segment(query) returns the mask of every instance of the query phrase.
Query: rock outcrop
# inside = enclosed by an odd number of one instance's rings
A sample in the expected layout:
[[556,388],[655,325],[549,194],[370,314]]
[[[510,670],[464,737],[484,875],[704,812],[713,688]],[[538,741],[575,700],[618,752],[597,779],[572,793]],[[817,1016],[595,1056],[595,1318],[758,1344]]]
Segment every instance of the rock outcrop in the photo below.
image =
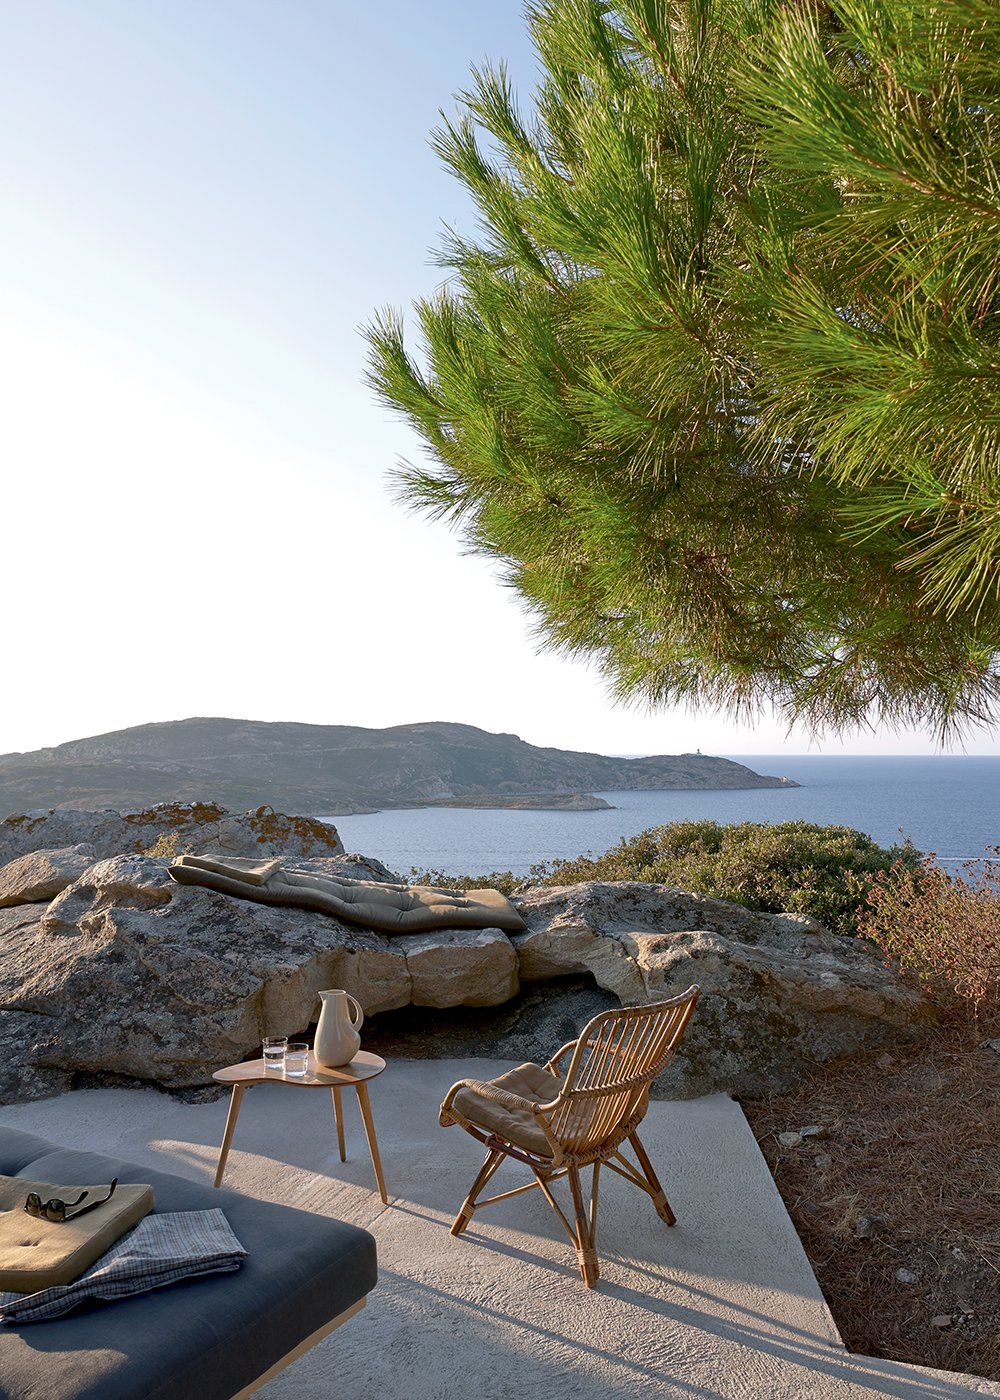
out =
[[[891,971],[867,944],[830,934],[808,918],[766,914],[654,884],[596,882],[531,890],[517,901],[528,930],[510,937],[496,929],[387,936],[303,910],[270,907],[170,881],[165,857],[127,852],[93,863],[47,905],[0,909],[0,1056],[0,1100],[54,1092],[77,1076],[127,1076],[180,1090],[209,1084],[213,1068],[256,1054],[263,1035],[301,1033],[318,1014],[318,991],[336,985],[354,994],[369,1017],[408,1008],[502,1008],[481,1022],[482,1052],[497,1054],[497,1025],[512,1046],[541,1043],[550,1024],[574,1027],[596,1006],[653,1002],[699,982],[704,993],[681,1048],[659,1091],[682,1096],[722,1089],[752,1096],[786,1087],[826,1059],[920,1035],[930,1013],[921,996]],[[369,879],[393,878],[383,865],[361,857],[326,855],[300,862],[315,869]],[[433,1017],[439,1044],[450,1043],[441,1014]],[[468,1054],[477,1032],[463,1011]],[[527,1022],[516,1009],[526,997],[534,1008]],[[560,1009],[545,1013],[550,994]]]
[[[212,1069],[252,1054],[264,1034],[292,1034],[306,1027],[318,1014],[318,991],[335,985],[352,992],[368,1015],[410,1004],[429,1007],[486,1006],[508,1000],[518,989],[517,956],[507,937],[497,929],[386,937],[305,910],[272,908],[170,881],[166,859],[123,854],[95,864],[50,904],[42,918],[21,922],[0,941],[0,1008],[40,1017],[55,1036],[39,1048],[38,1063],[61,1072],[126,1075],[177,1088],[207,1083]],[[376,875],[348,857],[321,862],[329,873]]]
[[0,907],[15,906],[28,903],[47,902],[75,881],[96,860],[94,849],[88,843],[51,850],[35,850],[20,856],[0,868]]
[[932,1013],[920,993],[889,969],[869,944],[830,933],[806,916],[759,913],[722,901],[653,884],[589,882],[572,886],[534,889],[516,902],[529,928],[513,938],[523,981],[586,973],[625,1004],[649,1003],[674,995],[695,982],[702,987],[702,998],[661,1088],[687,1096],[721,1089],[750,1097],[792,1086],[820,1062],[921,1034]]
[[345,851],[334,826],[312,818],[286,815],[265,807],[241,814],[229,812],[213,803],[163,803],[137,812],[91,811],[59,808],[10,816],[0,822],[0,868],[35,851],[60,852],[72,847],[87,846],[95,860],[126,852],[144,852],[160,844],[165,855],[211,851],[234,856],[284,856],[291,860],[339,855]]
[[[0,1102],[17,1102],[51,1096],[72,1087],[73,1074],[40,1064],[40,1055],[58,1031],[59,1021],[35,1014],[0,1008]],[[21,906],[0,908],[0,960],[8,953],[14,967],[20,950],[30,955],[45,907],[36,903]]]

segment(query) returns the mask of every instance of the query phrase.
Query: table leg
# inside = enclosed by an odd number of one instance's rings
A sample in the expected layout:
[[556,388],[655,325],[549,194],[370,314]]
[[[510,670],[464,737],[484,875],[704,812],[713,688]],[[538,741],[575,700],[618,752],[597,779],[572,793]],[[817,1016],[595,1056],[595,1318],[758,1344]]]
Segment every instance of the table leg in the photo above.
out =
[[332,1085],[332,1096],[337,1129],[340,1159],[342,1162],[346,1161],[345,1140],[343,1118],[343,1110],[340,1087]]
[[214,1183],[214,1187],[220,1187],[229,1151],[240,1109],[245,1086],[241,1084],[234,1084],[231,1100]]
[[367,1088],[363,1081],[358,1081],[356,1087],[359,1104],[380,1195],[382,1202],[388,1204],[388,1199],[378,1147]]

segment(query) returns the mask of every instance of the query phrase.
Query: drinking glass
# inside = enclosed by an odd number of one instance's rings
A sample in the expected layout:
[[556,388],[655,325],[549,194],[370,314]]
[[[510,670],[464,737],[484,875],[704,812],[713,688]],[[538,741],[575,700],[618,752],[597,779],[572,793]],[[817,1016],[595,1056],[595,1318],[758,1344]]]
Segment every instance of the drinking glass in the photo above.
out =
[[309,1048],[308,1044],[300,1042],[289,1042],[285,1048],[283,1064],[285,1075],[293,1077],[304,1077],[308,1069],[308,1058]]
[[263,1055],[265,1071],[281,1071],[283,1067],[284,1057],[287,1044],[287,1037],[269,1037],[263,1039]]

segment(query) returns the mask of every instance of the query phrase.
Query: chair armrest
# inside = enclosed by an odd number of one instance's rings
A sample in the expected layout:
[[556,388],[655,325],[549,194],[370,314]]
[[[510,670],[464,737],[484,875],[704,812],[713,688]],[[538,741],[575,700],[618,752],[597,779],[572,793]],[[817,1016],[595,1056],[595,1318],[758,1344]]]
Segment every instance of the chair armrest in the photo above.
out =
[[563,1068],[560,1062],[577,1047],[578,1040],[572,1040],[561,1047],[550,1059],[544,1067],[551,1072],[559,1074],[564,1073]]
[[526,1111],[533,1116],[537,1115],[538,1104],[506,1090],[501,1089],[491,1083],[470,1079],[457,1081],[449,1090],[441,1106],[439,1120],[443,1127],[460,1120],[460,1115],[452,1113],[452,1104],[457,1093],[463,1089],[468,1089],[486,1099],[512,1110]]
[[[488,1140],[481,1133],[490,1131],[463,1116],[461,1110],[454,1107],[454,1099],[459,1092],[466,1089],[485,1099],[513,1111],[525,1112],[530,1116],[541,1131],[552,1150],[552,1161],[555,1166],[563,1161],[563,1151],[561,1145],[552,1133],[546,1113],[554,1104],[543,1105],[501,1088],[492,1083],[469,1079],[456,1082],[449,1090],[439,1110],[439,1122],[442,1128],[457,1124],[484,1141]],[[519,1155],[515,1149],[508,1147],[507,1151]]]

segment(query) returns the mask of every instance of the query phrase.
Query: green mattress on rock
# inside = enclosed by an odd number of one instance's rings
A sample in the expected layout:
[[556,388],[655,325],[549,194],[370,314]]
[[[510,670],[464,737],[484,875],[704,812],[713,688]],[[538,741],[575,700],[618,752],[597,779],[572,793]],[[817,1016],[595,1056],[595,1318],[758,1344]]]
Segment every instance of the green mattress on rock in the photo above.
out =
[[388,933],[414,933],[436,929],[473,929],[496,928],[510,932],[524,931],[524,921],[505,896],[495,889],[456,891],[432,887],[356,880],[286,868],[278,861],[255,861],[208,854],[204,856],[183,855],[173,862],[168,873],[178,883],[204,887],[232,896],[275,906],[301,908],[327,914],[350,923]]

